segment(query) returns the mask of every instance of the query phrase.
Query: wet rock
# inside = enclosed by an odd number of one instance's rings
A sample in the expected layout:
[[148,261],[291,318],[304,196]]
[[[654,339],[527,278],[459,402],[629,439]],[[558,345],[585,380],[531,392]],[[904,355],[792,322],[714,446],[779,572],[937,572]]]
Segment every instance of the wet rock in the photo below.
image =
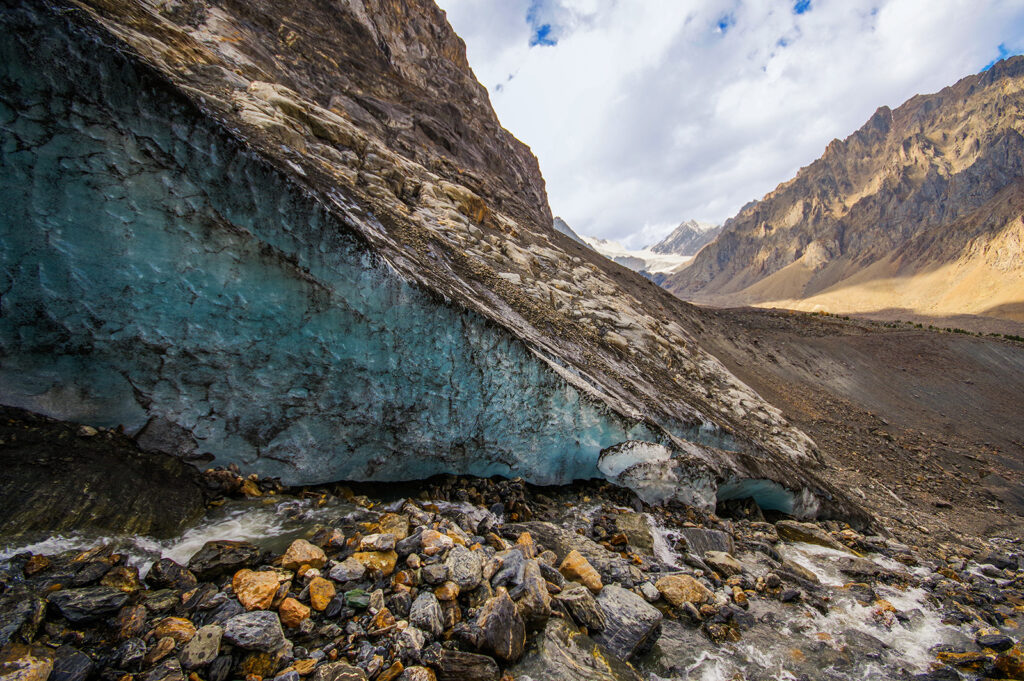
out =
[[367,568],[365,564],[354,557],[350,556],[343,561],[332,567],[329,573],[330,578],[340,583],[361,580],[367,572]]
[[388,551],[386,552],[358,552],[353,554],[353,558],[364,566],[368,571],[377,573],[384,577],[389,576],[393,573],[397,563],[398,557],[396,551]]
[[0,648],[11,642],[31,643],[34,639],[45,614],[46,604],[40,597],[14,593],[0,599]]
[[447,581],[433,591],[439,601],[453,601],[458,598],[460,591],[460,587],[455,582]]
[[803,599],[803,594],[800,590],[791,588],[789,589],[784,589],[781,593],[779,597],[780,602],[784,603],[788,603],[800,601]]
[[188,568],[198,578],[207,582],[226,574],[232,574],[244,568],[252,567],[257,563],[260,552],[257,546],[248,542],[240,541],[217,540],[208,542],[195,554],[189,559]]
[[291,543],[281,560],[281,566],[286,569],[291,570],[297,570],[304,565],[318,569],[325,566],[327,558],[323,550],[319,547],[303,539],[297,539]]
[[48,598],[48,602],[57,608],[65,618],[74,623],[86,622],[108,616],[118,611],[125,605],[129,598],[129,594],[114,588],[103,586],[61,590],[53,593]]
[[491,657],[483,655],[441,648],[428,657],[426,661],[434,668],[438,681],[498,681],[500,677],[500,669]]
[[366,609],[370,603],[370,596],[365,590],[359,589],[353,589],[345,593],[344,601],[347,606],[359,610]]
[[423,531],[420,537],[420,542],[423,554],[427,556],[433,556],[451,548],[454,544],[453,540],[445,534],[433,529],[428,529]]
[[603,587],[602,577],[593,566],[577,550],[572,550],[565,557],[559,566],[559,571],[568,580],[581,583],[595,593],[600,592]]
[[111,623],[116,630],[118,638],[122,640],[136,637],[140,637],[146,632],[148,611],[146,607],[141,605],[127,606],[121,609],[116,616],[112,618]]
[[605,626],[605,614],[589,589],[579,584],[572,584],[553,598],[558,604],[562,605],[576,623],[584,627],[590,632],[595,632],[603,630]]
[[499,587],[495,596],[489,599],[482,607],[478,617],[477,624],[481,629],[484,647],[501,660],[511,663],[519,659],[523,653],[525,642],[525,622],[518,612],[515,604],[504,587]]
[[286,641],[278,615],[273,612],[263,610],[244,613],[231,618],[225,623],[223,636],[229,643],[248,650],[257,650],[267,652],[272,652],[280,648]]
[[224,629],[218,625],[207,625],[198,629],[195,634],[182,649],[179,655],[179,659],[183,667],[187,670],[198,669],[212,662],[217,658]]
[[1024,644],[1018,643],[1010,649],[999,654],[996,659],[994,665],[996,669],[1008,679],[1020,680],[1024,678]]
[[330,581],[318,576],[311,580],[308,587],[311,608],[317,611],[323,611],[335,596],[336,592],[335,586]]
[[231,655],[220,655],[210,664],[208,669],[209,681],[226,681],[229,677],[233,661]]
[[679,530],[687,545],[688,550],[697,555],[702,555],[709,551],[716,551],[731,554],[735,551],[732,536],[724,531],[712,529],[684,527]]
[[424,583],[431,585],[439,585],[448,579],[448,569],[446,565],[441,563],[433,563],[424,566],[421,570],[421,577]]
[[724,577],[740,574],[743,572],[743,567],[737,560],[727,553],[716,551],[706,551],[703,556],[703,560],[716,572]]
[[818,545],[852,554],[850,549],[836,540],[829,534],[815,524],[788,520],[780,520],[774,524],[778,535],[781,539],[793,542],[801,542]]
[[180,663],[176,658],[169,658],[154,668],[143,677],[144,681],[184,681],[185,679]]
[[108,571],[103,577],[99,583],[103,586],[107,586],[118,589],[127,593],[132,593],[141,589],[142,586],[137,569],[131,566],[115,566]]
[[53,668],[48,681],[84,681],[92,672],[95,665],[91,658],[82,652],[70,646],[60,646],[54,653]]
[[192,639],[196,633],[196,629],[192,622],[185,618],[173,617],[168,617],[160,620],[155,624],[153,631],[153,635],[157,638],[169,637],[174,640],[176,644],[186,643]]
[[457,584],[464,591],[470,591],[478,587],[482,579],[482,565],[479,554],[461,545],[455,545],[449,551],[444,562],[448,574],[448,578]]
[[394,549],[396,545],[396,538],[394,534],[388,533],[369,534],[360,539],[359,551],[390,551]]
[[713,599],[714,595],[711,591],[692,576],[680,574],[662,576],[656,583],[656,587],[666,601],[678,608],[687,603],[698,605],[705,603]]
[[121,669],[133,672],[137,672],[141,669],[146,653],[146,643],[139,638],[129,638],[122,643],[117,649],[114,656]]
[[989,648],[998,652],[1003,652],[1012,648],[1014,644],[1011,638],[1000,633],[984,633],[976,636],[975,641],[979,647],[985,648]]
[[653,556],[653,549],[654,539],[646,516],[642,513],[624,512],[614,516],[615,529],[626,537],[630,546],[637,552],[649,556]]
[[529,560],[525,563],[523,580],[520,585],[509,592],[516,602],[519,610],[527,625],[532,626],[540,623],[551,615],[550,598],[546,583],[541,574],[540,568],[536,560]]
[[522,582],[526,560],[522,552],[515,549],[507,549],[498,552],[483,570],[484,577],[489,579],[492,586],[496,587],[500,586],[511,587],[517,586]]
[[53,668],[53,661],[44,655],[31,652],[29,649],[19,646],[3,652],[7,653],[0,660],[0,678],[4,681],[49,681]]
[[282,623],[285,627],[292,628],[298,628],[304,620],[308,619],[311,613],[311,609],[295,599],[290,597],[283,600],[279,608],[279,616]]
[[366,681],[366,675],[362,670],[344,661],[338,661],[325,664],[316,668],[312,674],[311,681]]
[[594,635],[594,639],[616,657],[626,660],[649,649],[656,641],[660,633],[663,616],[659,610],[648,603],[640,596],[617,585],[608,585],[603,589],[596,599],[605,615],[605,627],[598,633]]
[[516,679],[530,678],[534,681],[641,681],[641,677],[627,664],[610,654],[589,637],[562,619],[552,618],[533,642],[521,661],[508,671]]
[[175,648],[175,641],[169,637],[165,637],[157,640],[155,645],[146,653],[143,659],[143,667],[150,667],[161,660],[167,657]]
[[409,616],[409,622],[414,626],[435,636],[439,636],[444,631],[443,614],[439,603],[434,594],[428,591],[422,591],[413,602]]
[[437,681],[435,674],[430,668],[419,666],[413,666],[405,669],[399,677],[399,681]]
[[280,584],[276,573],[268,571],[255,571],[248,569],[244,569],[235,573],[232,580],[232,588],[240,603],[248,610],[263,610],[270,609]]

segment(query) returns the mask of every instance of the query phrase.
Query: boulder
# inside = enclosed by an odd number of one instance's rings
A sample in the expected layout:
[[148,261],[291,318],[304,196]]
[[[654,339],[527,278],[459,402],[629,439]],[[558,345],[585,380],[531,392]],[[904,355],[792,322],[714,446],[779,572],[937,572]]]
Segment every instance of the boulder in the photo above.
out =
[[708,602],[713,599],[713,593],[692,576],[683,574],[662,576],[656,583],[656,587],[666,601],[678,608],[687,603],[698,605]]
[[530,678],[534,681],[641,681],[641,677],[626,663],[612,655],[592,639],[562,619],[553,618],[548,620],[543,630],[536,638],[520,662],[510,669],[509,673],[516,679]]
[[801,542],[818,545],[847,553],[854,553],[853,551],[836,540],[822,528],[812,523],[807,523],[790,520],[780,520],[775,525],[779,538],[791,542]]
[[286,569],[291,570],[297,570],[304,565],[318,569],[324,567],[327,559],[324,551],[319,547],[303,539],[298,539],[293,541],[286,551],[281,560],[281,566]]
[[651,605],[642,597],[617,585],[608,585],[601,592],[596,599],[605,615],[605,627],[594,636],[594,640],[604,647],[613,655],[625,661],[651,648],[660,634],[663,615],[658,609]]
[[196,576],[190,570],[168,558],[163,558],[153,564],[145,579],[146,583],[154,589],[170,588],[182,590],[187,590],[196,586],[197,582]]
[[449,550],[444,563],[447,568],[448,578],[457,584],[462,591],[470,591],[478,587],[482,579],[482,564],[479,554],[461,545],[455,545]]
[[242,569],[235,573],[232,580],[232,588],[240,603],[248,610],[264,610],[270,608],[279,587],[279,581],[276,573],[268,571],[255,571],[248,569]]
[[606,623],[604,613],[589,589],[579,584],[572,584],[554,597],[555,601],[563,606],[576,623],[584,627],[591,632],[603,631]]
[[48,598],[48,602],[57,608],[65,618],[74,623],[86,622],[106,617],[119,611],[127,602],[129,598],[129,594],[118,589],[105,586],[97,586],[72,589],[65,589],[51,593]]
[[429,632],[435,636],[439,636],[444,631],[443,614],[439,603],[434,594],[428,591],[422,591],[413,602],[410,612],[409,621],[411,625],[425,631]]
[[186,671],[200,668],[212,662],[218,655],[224,630],[222,626],[211,624],[199,628],[193,637],[182,649],[178,657]]
[[188,569],[203,581],[211,581],[225,574],[232,574],[244,568],[251,567],[258,562],[260,551],[256,545],[242,541],[217,540],[208,542],[195,554],[189,560]]
[[568,580],[580,583],[596,593],[601,591],[603,587],[601,576],[593,566],[576,550],[572,550],[563,559],[559,567],[560,573]]
[[515,604],[504,587],[499,587],[495,596],[487,600],[481,608],[477,621],[482,633],[484,647],[500,659],[509,663],[514,662],[520,658],[524,651],[526,630],[524,620],[519,614]]
[[261,610],[241,614],[231,618],[225,623],[223,636],[230,644],[249,650],[273,652],[281,648],[286,641],[279,618],[275,612]]

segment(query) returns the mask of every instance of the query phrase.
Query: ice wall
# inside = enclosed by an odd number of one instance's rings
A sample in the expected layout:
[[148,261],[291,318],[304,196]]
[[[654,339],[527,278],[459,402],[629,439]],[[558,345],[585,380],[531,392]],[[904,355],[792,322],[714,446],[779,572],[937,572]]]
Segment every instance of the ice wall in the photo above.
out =
[[406,283],[351,236],[349,228],[135,63],[91,39],[69,20],[33,10],[1,10],[0,58],[0,401],[67,419],[141,432],[142,441],[183,454],[210,452],[218,463],[235,462],[295,484],[342,479],[403,479],[447,472],[514,475],[545,483],[595,476],[599,450],[626,439],[658,440],[660,436],[585,399],[507,331]]

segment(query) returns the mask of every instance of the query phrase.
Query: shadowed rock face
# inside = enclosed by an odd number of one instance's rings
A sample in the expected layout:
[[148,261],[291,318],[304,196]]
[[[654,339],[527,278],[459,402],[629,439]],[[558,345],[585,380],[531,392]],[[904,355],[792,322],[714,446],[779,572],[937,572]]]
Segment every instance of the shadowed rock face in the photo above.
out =
[[726,223],[719,238],[698,254],[687,268],[666,278],[662,285],[687,300],[722,305],[775,302],[778,306],[846,313],[903,309],[903,320],[910,315],[938,317],[964,313],[987,314],[1024,322],[1017,305],[1024,300],[1024,273],[1021,268],[1024,239],[1024,129],[1019,113],[1024,99],[1024,57],[1015,57],[932,95],[916,96],[895,110],[882,106],[861,129],[842,141],[834,139],[821,157],[761,200],[748,205]]
[[346,478],[402,479],[442,472],[519,475],[543,483],[595,476],[599,450],[625,440],[697,444],[696,462],[717,481],[762,477],[821,498],[824,513],[859,514],[809,472],[819,459],[812,442],[696,344],[688,328],[701,325],[701,313],[553,231],[536,160],[500,126],[465,62],[461,43],[431,3],[350,2],[327,10],[316,4],[97,2],[54,9],[32,5],[5,9],[0,130],[6,194],[17,198],[0,219],[4,279],[0,400],[46,413],[101,425],[122,424],[146,446],[185,455],[206,453],[297,484]]

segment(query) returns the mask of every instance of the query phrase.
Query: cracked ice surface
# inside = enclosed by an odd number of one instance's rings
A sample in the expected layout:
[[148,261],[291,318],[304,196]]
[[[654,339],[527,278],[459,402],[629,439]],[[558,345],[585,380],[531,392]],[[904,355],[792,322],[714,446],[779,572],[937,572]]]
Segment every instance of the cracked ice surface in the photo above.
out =
[[599,450],[626,439],[662,439],[583,397],[527,348],[497,326],[411,286],[351,237],[349,229],[135,66],[69,38],[67,27],[50,25],[43,40],[29,42],[8,25],[0,54],[0,185],[5,204],[0,227],[0,401],[63,418],[142,432],[142,441],[181,453],[211,452],[219,465],[232,461],[295,484],[332,480],[418,478],[441,472],[520,475],[542,484],[595,476]]

